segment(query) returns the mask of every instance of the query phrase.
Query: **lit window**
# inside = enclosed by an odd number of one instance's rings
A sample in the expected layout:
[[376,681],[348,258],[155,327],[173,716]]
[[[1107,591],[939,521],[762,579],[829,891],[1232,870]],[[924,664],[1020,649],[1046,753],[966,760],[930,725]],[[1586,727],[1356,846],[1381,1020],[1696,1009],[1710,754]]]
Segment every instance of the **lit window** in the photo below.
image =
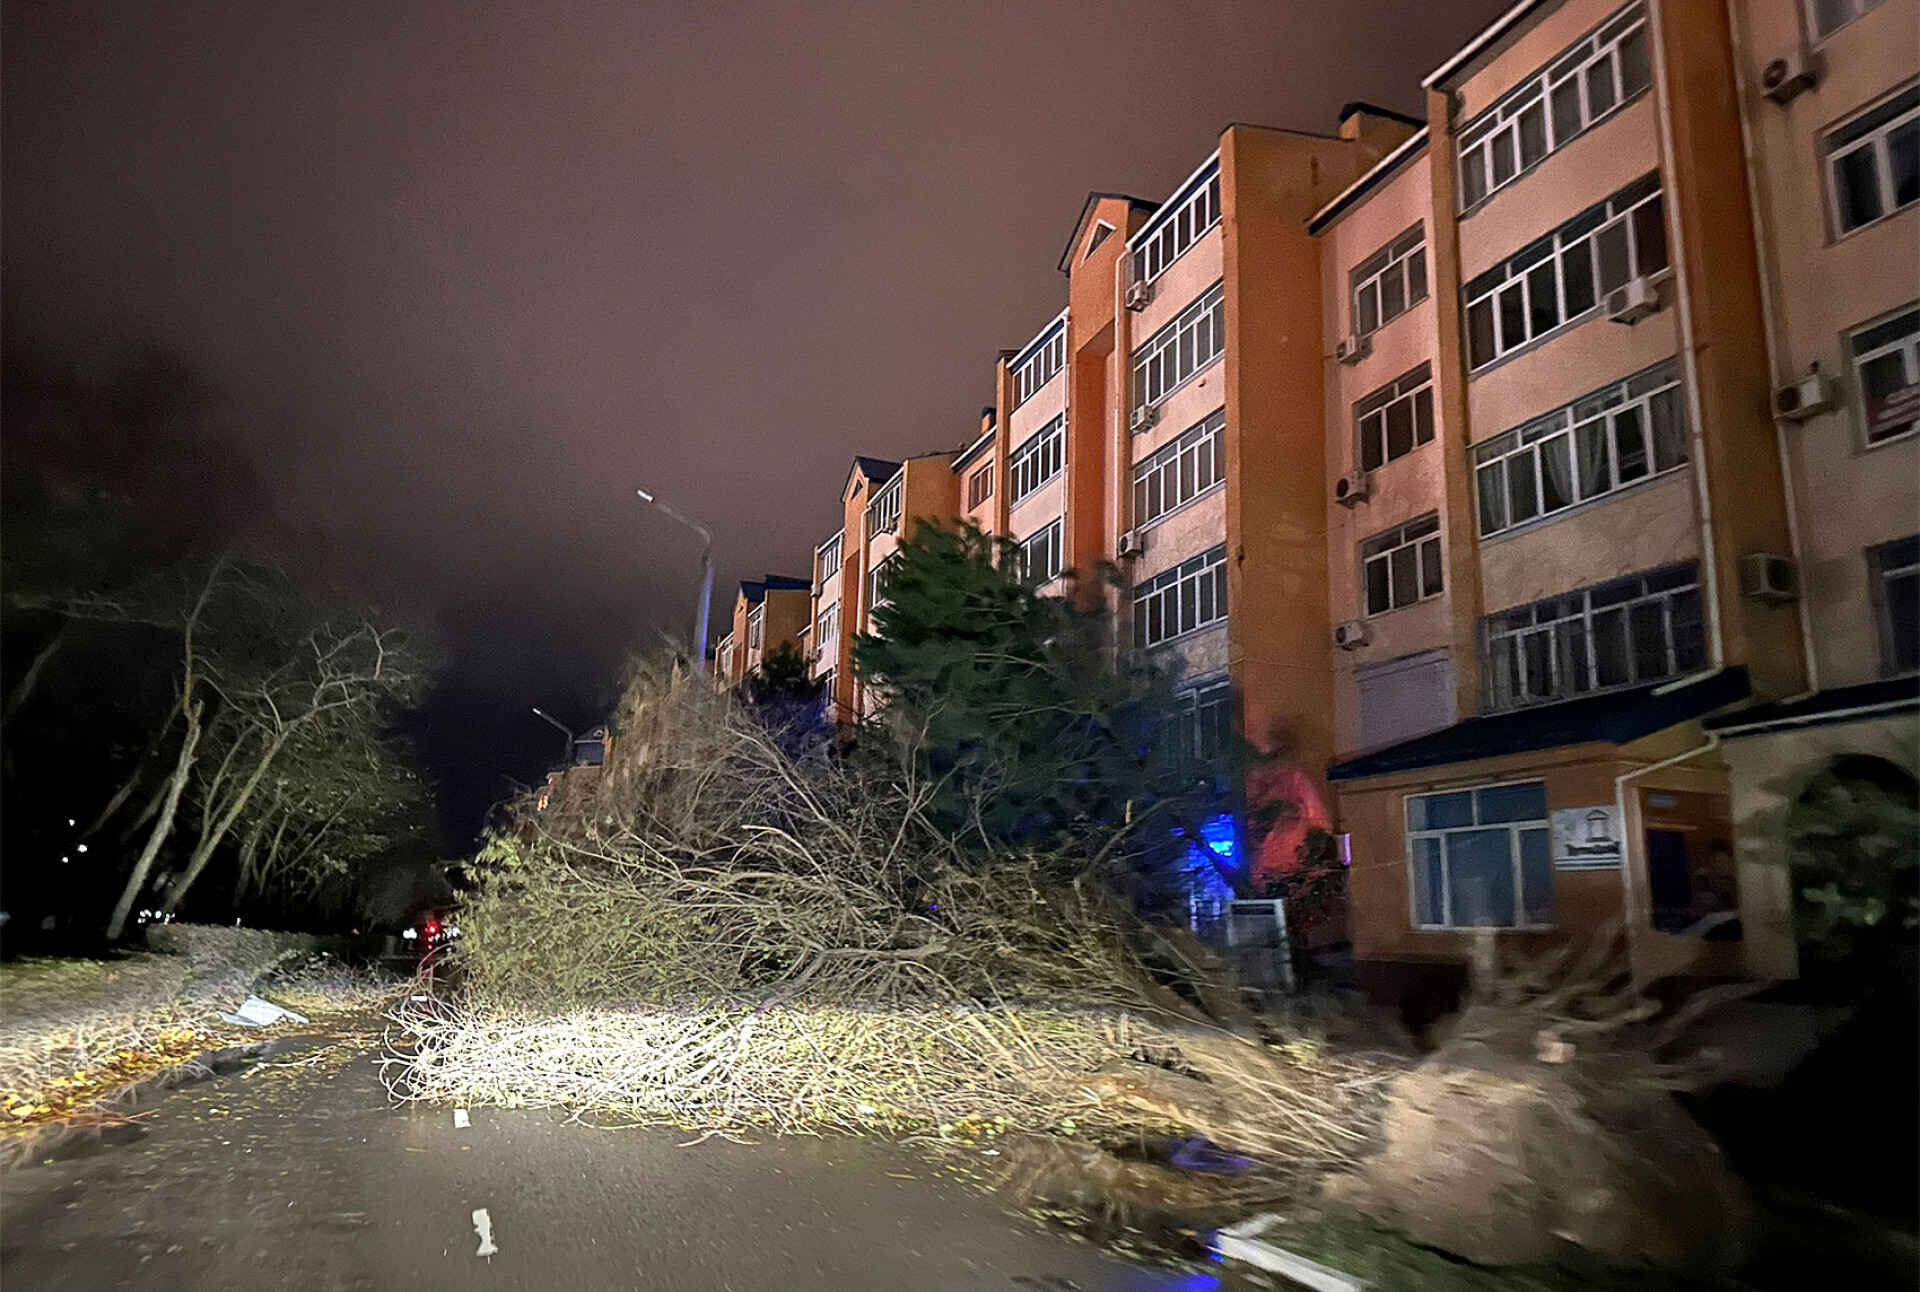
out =
[[1047,384],[1063,368],[1065,343],[1065,315],[1052,324],[1014,363],[1014,381],[1015,407],[1023,403]]
[[1022,567],[1025,579],[1036,586],[1045,584],[1061,575],[1063,561],[1063,520],[1057,519],[1021,541]]
[[1444,793],[1409,796],[1405,799],[1412,923],[1421,928],[1537,927],[1552,924],[1552,843],[1545,782],[1534,781]]
[[1873,223],[1920,200],[1920,86],[1900,94],[1829,133],[1824,140],[1835,231],[1844,234]]
[[1650,276],[1668,268],[1662,196],[1656,174],[1651,174],[1527,246],[1464,287],[1470,368],[1479,368],[1601,308],[1608,293],[1635,278]]
[[1443,592],[1443,565],[1437,513],[1409,522],[1363,543],[1360,549],[1366,593],[1366,614],[1373,615],[1407,606]]
[[1058,415],[1011,452],[1009,466],[1011,503],[1018,504],[1057,474],[1064,466],[1064,415]]
[[1216,283],[1133,353],[1133,404],[1135,408],[1156,403],[1216,360],[1224,350],[1224,317],[1223,284]]
[[1670,678],[1701,669],[1706,657],[1696,565],[1688,563],[1597,585],[1488,616],[1482,620],[1484,700],[1488,710],[1511,709]]
[[1563,52],[1549,65],[1459,130],[1460,210],[1470,209],[1646,90],[1651,82],[1646,26],[1642,6],[1636,2]]
[[1133,595],[1133,643],[1136,648],[1150,647],[1227,618],[1227,576],[1224,543],[1136,586]]
[[1913,432],[1920,424],[1920,308],[1910,310],[1856,332],[1848,338],[1848,349],[1862,413],[1866,443],[1877,444]]
[[1133,282],[1141,283],[1151,282],[1218,223],[1221,216],[1220,184],[1217,159],[1191,181],[1190,185],[1161,208],[1160,213],[1132,239]]
[[867,508],[866,517],[867,536],[871,538],[878,534],[898,531],[902,511],[904,475],[904,469],[872,499]]
[[1354,334],[1366,336],[1427,297],[1426,253],[1422,228],[1417,225],[1388,246],[1351,271],[1351,314]]
[[1224,482],[1224,409],[1218,410],[1134,467],[1134,526],[1146,526]]
[[1920,671],[1920,537],[1912,536],[1874,548],[1868,554],[1882,645],[1882,673],[1888,677]]
[[1363,469],[1372,470],[1412,452],[1415,448],[1430,442],[1434,436],[1433,396],[1429,364],[1423,364],[1360,401],[1355,407],[1360,462]]
[[1688,461],[1687,434],[1676,361],[1668,360],[1474,447],[1481,533],[1487,536],[1527,523],[1682,466]]
[[989,463],[980,467],[969,476],[967,489],[969,510],[977,508],[993,496],[993,464]]

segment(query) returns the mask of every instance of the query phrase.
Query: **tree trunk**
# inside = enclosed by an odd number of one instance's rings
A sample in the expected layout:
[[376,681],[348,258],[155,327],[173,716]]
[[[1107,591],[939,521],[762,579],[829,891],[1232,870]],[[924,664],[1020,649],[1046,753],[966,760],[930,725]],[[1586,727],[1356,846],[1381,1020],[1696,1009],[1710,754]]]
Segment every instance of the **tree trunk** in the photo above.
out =
[[173,771],[166,784],[164,800],[159,807],[159,815],[111,916],[106,932],[109,941],[117,941],[122,935],[134,901],[145,884],[159,850],[171,830],[180,799],[191,773],[195,751],[200,735],[201,702],[195,700],[186,707],[186,733]]
[[10,720],[35,690],[45,666],[62,645],[68,629],[68,622],[63,620],[53,634],[36,652],[28,667],[6,700],[2,721]]
[[162,908],[164,913],[175,913],[186,893],[206,867],[216,849],[238,817],[244,810],[287,738],[287,734],[283,732],[275,736],[264,745],[260,758],[240,790],[210,829],[204,833],[184,872],[171,888]]
[[243,836],[239,851],[237,873],[233,891],[232,908],[235,912],[239,911],[252,878],[259,846],[267,825],[273,813],[269,811],[255,818],[249,825]]
[[78,837],[82,841],[90,838],[104,827],[107,821],[122,809],[146,773],[147,764],[158,751],[180,710],[177,705],[164,719],[135,763],[131,773],[100,812]]

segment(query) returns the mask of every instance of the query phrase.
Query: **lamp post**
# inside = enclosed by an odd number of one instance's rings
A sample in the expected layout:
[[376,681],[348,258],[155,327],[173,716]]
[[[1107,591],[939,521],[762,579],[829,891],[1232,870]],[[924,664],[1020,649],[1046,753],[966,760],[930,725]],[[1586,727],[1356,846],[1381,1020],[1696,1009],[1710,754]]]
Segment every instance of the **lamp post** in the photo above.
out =
[[563,732],[567,738],[566,755],[566,762],[570,766],[573,761],[575,737],[574,732],[564,724],[555,719],[536,706],[532,706],[532,713]]
[[645,503],[698,534],[702,541],[702,580],[696,610],[696,624],[694,646],[694,665],[696,674],[704,674],[713,578],[712,535],[708,529],[673,506],[644,489],[636,489],[637,496]]

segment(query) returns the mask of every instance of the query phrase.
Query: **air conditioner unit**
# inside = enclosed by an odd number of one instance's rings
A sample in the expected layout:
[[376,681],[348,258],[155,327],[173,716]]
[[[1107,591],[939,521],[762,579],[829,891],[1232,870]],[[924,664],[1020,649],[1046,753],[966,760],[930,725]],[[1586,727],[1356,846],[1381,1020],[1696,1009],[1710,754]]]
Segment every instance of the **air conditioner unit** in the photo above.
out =
[[1760,74],[1761,93],[1776,103],[1784,105],[1803,92],[1816,87],[1822,71],[1818,54],[1802,49],[1774,59],[1764,66]]
[[1799,597],[1798,570],[1791,558],[1767,553],[1752,553],[1740,557],[1738,562],[1739,582],[1742,595],[1754,600],[1775,604],[1790,602]]
[[1141,557],[1146,551],[1146,536],[1141,530],[1127,530],[1120,534],[1117,549],[1117,556],[1123,559]]
[[1130,429],[1135,432],[1141,432],[1153,426],[1158,418],[1158,409],[1153,403],[1146,403],[1135,407],[1130,414],[1129,421]]
[[1343,650],[1354,650],[1369,644],[1371,637],[1369,625],[1363,620],[1341,622],[1333,629],[1333,639],[1335,646]]
[[1336,346],[1336,358],[1341,364],[1350,365],[1358,362],[1370,353],[1370,337],[1365,335],[1354,335],[1341,339]]
[[1151,281],[1142,280],[1130,283],[1125,292],[1124,303],[1127,310],[1137,312],[1146,307],[1153,299],[1153,286]]
[[1630,326],[1658,312],[1661,305],[1658,290],[1649,278],[1639,276],[1607,294],[1604,304],[1605,312],[1612,321]]
[[1360,470],[1343,475],[1336,482],[1333,493],[1335,502],[1340,505],[1351,508],[1366,500],[1371,494],[1371,472]]
[[1773,391],[1773,410],[1775,418],[1799,422],[1831,409],[1834,405],[1833,391],[1827,379],[1814,368],[1794,382],[1777,388]]

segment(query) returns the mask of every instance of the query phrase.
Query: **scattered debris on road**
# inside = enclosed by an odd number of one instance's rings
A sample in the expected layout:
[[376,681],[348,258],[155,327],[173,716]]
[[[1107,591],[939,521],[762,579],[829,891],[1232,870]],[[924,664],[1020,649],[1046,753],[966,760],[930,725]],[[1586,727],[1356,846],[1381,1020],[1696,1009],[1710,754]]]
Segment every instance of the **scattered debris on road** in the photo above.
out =
[[490,1216],[487,1208],[479,1208],[472,1211],[472,1224],[479,1238],[479,1244],[475,1256],[489,1258],[499,1251],[493,1241]]
[[310,1021],[304,1016],[275,1004],[259,996],[249,995],[234,1014],[221,1013],[222,1020],[231,1024],[258,1027],[267,1027],[284,1020],[304,1025]]

